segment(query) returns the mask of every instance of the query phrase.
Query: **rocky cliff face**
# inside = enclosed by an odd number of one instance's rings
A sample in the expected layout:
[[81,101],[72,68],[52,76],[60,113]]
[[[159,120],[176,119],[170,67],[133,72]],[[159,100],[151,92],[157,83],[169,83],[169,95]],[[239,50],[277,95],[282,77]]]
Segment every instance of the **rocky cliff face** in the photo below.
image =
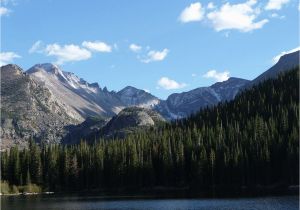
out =
[[42,141],[48,143],[58,143],[65,133],[64,126],[71,124],[75,124],[79,122],[77,119],[72,117],[67,109],[60,104],[48,89],[37,83],[27,74],[23,72],[21,68],[15,65],[7,65],[1,67],[1,147],[3,149],[16,144],[22,147],[26,145],[28,139],[32,138],[37,141]]
[[36,82],[44,86],[49,89],[52,94],[62,103],[61,105],[66,107],[73,115],[73,117],[77,119],[82,122],[88,117],[96,116],[101,117],[109,117],[113,116],[124,108],[124,106],[117,96],[115,92],[110,92],[105,88],[102,90],[97,83],[90,84],[84,80],[69,72],[65,72],[61,70],[58,66],[51,64],[38,64],[29,69],[27,72],[32,78]]

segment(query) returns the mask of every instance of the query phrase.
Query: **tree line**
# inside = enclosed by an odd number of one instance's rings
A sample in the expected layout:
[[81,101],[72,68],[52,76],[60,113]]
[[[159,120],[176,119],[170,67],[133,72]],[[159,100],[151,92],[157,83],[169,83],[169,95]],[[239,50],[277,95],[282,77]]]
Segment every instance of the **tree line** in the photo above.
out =
[[123,139],[116,139],[110,140],[96,139],[91,145],[84,141],[77,145],[38,145],[31,140],[27,149],[20,150],[16,147],[1,153],[1,180],[6,180],[12,185],[23,185],[33,183],[42,186],[44,190],[56,191],[101,190],[123,189],[130,190],[150,189],[156,186],[186,188],[193,191],[226,191],[230,190],[238,192],[243,188],[251,189],[259,186],[286,185],[299,185],[299,69],[294,69],[278,76],[278,78],[267,80],[241,93],[232,101],[221,103],[217,106],[205,108],[185,119],[179,120],[145,131],[140,131],[130,135]]

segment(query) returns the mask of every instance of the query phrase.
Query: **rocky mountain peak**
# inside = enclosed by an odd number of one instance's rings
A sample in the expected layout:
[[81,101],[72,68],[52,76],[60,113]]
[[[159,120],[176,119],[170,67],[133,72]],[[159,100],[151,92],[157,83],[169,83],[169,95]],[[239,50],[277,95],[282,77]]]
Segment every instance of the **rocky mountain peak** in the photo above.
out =
[[125,94],[129,96],[130,95],[132,96],[138,92],[145,92],[145,91],[138,89],[132,86],[126,86],[126,87],[119,91],[118,93],[125,95]]
[[13,64],[7,64],[9,65],[1,66],[1,73],[11,74],[12,75],[20,75],[24,74],[23,70],[17,65]]
[[117,93],[123,103],[127,106],[137,106],[141,107],[150,108],[158,104],[160,101],[158,98],[149,93],[145,91],[131,86],[127,86],[118,92]]
[[100,88],[99,84],[97,82],[89,84],[90,87],[95,88]]
[[53,73],[53,74],[57,75],[61,73],[62,73],[62,72],[58,66],[54,64],[50,63],[44,63],[40,64],[37,64],[33,66],[30,70],[27,71],[30,73],[32,73],[34,71],[39,71],[43,70],[49,73]]

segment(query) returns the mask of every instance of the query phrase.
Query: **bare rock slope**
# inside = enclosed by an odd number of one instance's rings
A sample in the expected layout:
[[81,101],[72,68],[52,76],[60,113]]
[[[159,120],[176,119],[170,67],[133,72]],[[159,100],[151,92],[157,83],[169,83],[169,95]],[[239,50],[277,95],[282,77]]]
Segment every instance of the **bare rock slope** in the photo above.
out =
[[75,124],[79,122],[77,119],[72,117],[67,109],[60,104],[49,90],[36,82],[27,74],[23,72],[21,68],[16,65],[7,65],[1,67],[1,147],[2,149],[16,144],[21,146],[25,146],[28,139],[32,138],[37,141],[42,141],[47,142],[58,143],[64,134],[64,126],[71,124]]

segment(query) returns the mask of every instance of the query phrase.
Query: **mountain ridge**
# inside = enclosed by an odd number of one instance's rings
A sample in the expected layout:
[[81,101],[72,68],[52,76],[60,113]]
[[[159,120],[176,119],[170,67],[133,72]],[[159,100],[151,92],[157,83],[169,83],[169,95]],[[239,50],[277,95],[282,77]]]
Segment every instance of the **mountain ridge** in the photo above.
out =
[[[280,73],[299,64],[299,50],[297,52],[285,55],[273,66],[251,81],[233,77],[225,81],[216,83],[208,87],[201,87],[185,92],[171,94],[166,100],[162,100],[151,94],[143,90],[130,86],[128,86],[117,92],[113,91],[108,91],[106,87],[102,89],[98,83],[89,83],[70,72],[63,71],[57,66],[49,63],[36,65],[24,72],[19,66],[12,64],[1,67],[1,89],[6,91],[0,95],[2,100],[1,131],[1,138],[5,139],[4,144],[25,144],[28,139],[33,138],[37,141],[44,140],[49,143],[59,143],[70,132],[82,132],[88,134],[108,124],[110,120],[125,108],[134,107],[149,109],[157,113],[167,120],[173,120],[186,117],[200,110],[209,106],[214,106],[222,102],[232,100],[241,91],[269,78],[274,78]],[[19,113],[16,115],[12,115],[13,112]],[[90,118],[96,119],[91,121]]]

